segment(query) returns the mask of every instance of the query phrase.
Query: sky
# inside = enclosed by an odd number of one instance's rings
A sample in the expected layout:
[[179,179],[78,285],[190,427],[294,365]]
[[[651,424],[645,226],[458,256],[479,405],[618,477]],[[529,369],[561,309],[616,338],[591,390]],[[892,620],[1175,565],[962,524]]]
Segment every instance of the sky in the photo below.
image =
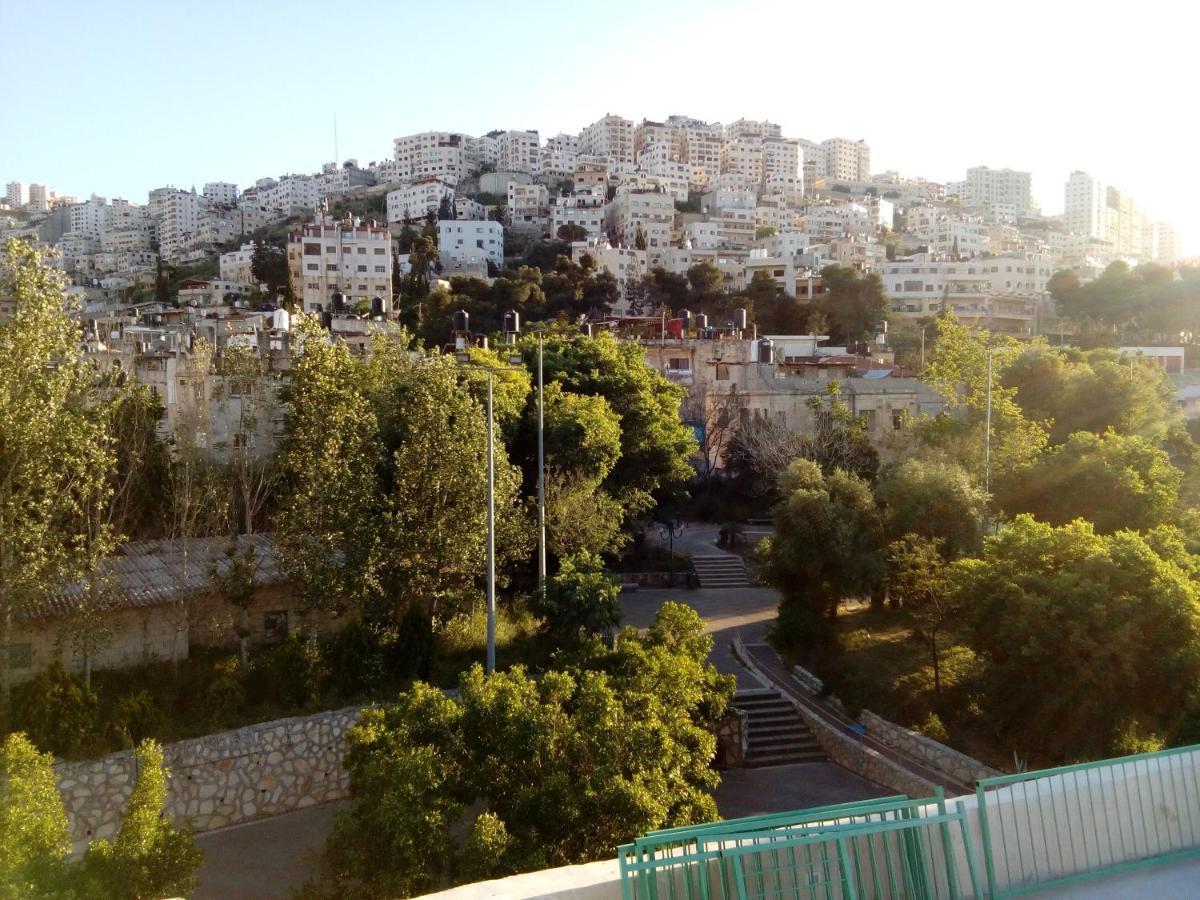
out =
[[1065,178],[1079,168],[1131,194],[1148,216],[1179,227],[1187,254],[1200,254],[1200,190],[1190,175],[1200,137],[1196,72],[1200,10],[1188,2],[968,2],[816,4],[793,0],[550,2],[527,0],[439,3],[399,0],[350,8],[304,0],[129,2],[0,0],[0,76],[6,111],[0,123],[0,181],[40,182],[61,193],[145,201],[148,190],[168,184],[200,190],[205,181],[232,181],[244,187],[260,177],[315,170],[335,157],[334,117],[339,157],[364,163],[389,157],[393,137],[430,129],[479,134],[497,128],[574,132],[608,112],[637,120],[681,114],[712,121],[767,118],[782,125],[785,137],[866,139],[872,149],[872,169],[939,181],[960,180],[971,165],[1032,171],[1035,197],[1046,213],[1061,213]]

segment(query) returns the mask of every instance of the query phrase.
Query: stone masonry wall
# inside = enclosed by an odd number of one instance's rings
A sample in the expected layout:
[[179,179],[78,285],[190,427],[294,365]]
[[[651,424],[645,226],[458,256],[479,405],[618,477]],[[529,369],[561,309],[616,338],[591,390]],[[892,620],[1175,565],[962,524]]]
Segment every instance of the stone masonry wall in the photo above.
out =
[[960,783],[970,785],[978,779],[997,776],[1001,773],[966,755],[932,739],[891,722],[863,708],[859,717],[869,734],[891,747],[898,749],[906,755],[923,763],[936,770],[944,773]]
[[[359,708],[350,708],[273,721],[164,746],[164,761],[170,771],[165,812],[177,823],[188,821],[198,831],[205,831],[341,799],[347,794],[349,776],[342,767],[346,734],[359,718]],[[56,769],[77,852],[93,839],[115,835],[136,777],[136,759],[128,750],[91,761],[59,764]]]

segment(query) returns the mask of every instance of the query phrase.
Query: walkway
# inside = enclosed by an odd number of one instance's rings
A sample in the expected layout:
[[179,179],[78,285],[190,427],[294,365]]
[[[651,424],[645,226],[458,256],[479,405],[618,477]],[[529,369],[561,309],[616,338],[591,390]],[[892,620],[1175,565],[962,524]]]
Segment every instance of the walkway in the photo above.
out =
[[199,872],[199,885],[193,896],[196,900],[269,900],[288,897],[309,877],[330,830],[334,813],[342,804],[333,803],[220,830],[200,834],[195,838],[204,853],[205,861]]
[[721,772],[721,783],[714,792],[721,818],[728,819],[793,810],[892,795],[894,792],[866,780],[831,762],[811,762],[759,768],[728,769]]
[[947,796],[959,796],[974,793],[974,785],[963,784],[936,770],[932,769],[889,746],[865,734],[858,734],[851,728],[857,724],[844,713],[800,687],[787,667],[771,647],[765,643],[752,643],[742,638],[755,666],[773,682],[774,686],[786,693],[811,712],[842,732],[854,734],[862,744],[890,759],[909,771],[945,789]]

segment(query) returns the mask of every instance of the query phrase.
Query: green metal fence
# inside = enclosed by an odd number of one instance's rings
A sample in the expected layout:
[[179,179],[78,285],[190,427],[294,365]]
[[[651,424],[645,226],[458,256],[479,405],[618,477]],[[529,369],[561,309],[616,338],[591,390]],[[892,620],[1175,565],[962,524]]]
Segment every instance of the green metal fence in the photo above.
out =
[[[839,900],[844,897],[959,897],[956,852],[964,857],[972,886],[971,896],[979,895],[974,863],[961,802],[954,813],[947,814],[941,796],[923,802],[899,798],[720,823],[646,836],[643,848],[631,843],[619,851],[624,900],[748,900],[752,898],[794,898],[798,900]],[[921,817],[919,808],[928,803],[937,803],[940,815]]]
[[1200,744],[1187,747],[980,780],[977,784],[978,813],[988,893],[994,898],[1014,896],[1117,872],[1131,870],[1200,853]]

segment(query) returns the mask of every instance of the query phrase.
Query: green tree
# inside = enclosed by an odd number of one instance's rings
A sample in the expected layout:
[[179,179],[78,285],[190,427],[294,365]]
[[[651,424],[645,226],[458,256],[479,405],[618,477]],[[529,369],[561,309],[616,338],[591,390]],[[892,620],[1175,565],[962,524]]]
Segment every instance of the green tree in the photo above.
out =
[[1084,519],[1092,523],[1098,533],[1108,533],[1122,529],[1146,530],[1169,521],[1175,512],[1182,473],[1172,465],[1166,453],[1138,437],[1128,437],[1111,432],[1098,436],[1089,432],[1076,432],[1062,444],[1044,452],[1033,464],[1008,475],[997,485],[997,502],[1008,514],[1029,513],[1041,521],[1060,526],[1076,519]]
[[163,766],[163,751],[154,741],[143,741],[135,752],[138,774],[117,835],[113,841],[97,840],[90,845],[82,864],[85,877],[96,896],[118,896],[141,900],[152,900],[167,896],[185,896],[196,890],[196,873],[203,861],[203,854],[189,831],[175,827],[163,815],[167,774]]
[[280,562],[307,605],[337,611],[363,601],[377,590],[376,528],[379,509],[378,471],[383,455],[375,412],[363,389],[363,364],[352,356],[344,344],[331,342],[311,316],[300,316],[294,330],[304,349],[294,360],[285,394],[285,428],[279,456],[286,489],[276,522],[276,541]]
[[889,562],[892,588],[914,627],[915,636],[924,643],[930,654],[935,693],[941,692],[941,677],[939,635],[959,618],[959,598],[951,589],[948,567],[944,558],[944,550],[939,539],[932,539],[916,534],[909,534],[890,545]]
[[280,292],[288,283],[290,270],[286,254],[281,247],[270,245],[258,237],[254,242],[251,260],[251,273],[256,282],[266,285],[266,294],[273,300],[279,296]]
[[881,517],[869,486],[862,478],[837,468],[826,477],[816,463],[805,459],[794,460],[780,478],[781,499],[775,511],[776,535],[760,543],[760,554],[768,580],[783,594],[774,639],[790,651],[820,650],[820,644],[829,639],[830,623],[835,618],[842,599],[875,594],[883,580],[885,553]]
[[[1013,339],[990,335],[984,330],[965,326],[950,313],[936,319],[936,350],[929,359],[922,379],[942,396],[948,412],[917,429],[924,441],[949,453],[981,482],[985,466],[985,436],[989,405],[991,426],[990,473],[992,478],[1001,477],[1030,463],[1048,442],[1045,427],[1026,418],[1017,400],[1017,389],[1003,384],[1003,371],[1022,353],[1022,347]],[[991,377],[989,390],[989,355]]]
[[21,732],[5,735],[0,746],[0,896],[7,900],[58,895],[66,886],[68,855],[71,849],[68,821],[59,794],[51,755],[39,752]]
[[543,627],[550,635],[560,640],[578,640],[582,634],[588,637],[602,635],[616,627],[620,623],[621,613],[619,601],[620,587],[610,575],[606,573],[599,556],[585,552],[577,556],[564,558],[557,573],[549,581],[544,598],[535,598],[534,612],[543,620]]
[[588,233],[584,227],[573,223],[568,223],[559,227],[556,233],[558,240],[569,243],[576,241],[583,241],[587,239]]
[[[428,891],[448,874],[454,879],[492,877],[517,871],[582,862],[611,855],[617,845],[648,830],[716,819],[716,808],[709,792],[718,779],[709,765],[716,747],[713,731],[733,692],[733,678],[720,675],[706,658],[712,642],[693,610],[668,602],[645,635],[626,628],[615,651],[596,643],[585,646],[575,660],[534,680],[522,667],[488,676],[477,666],[461,676],[456,700],[419,682],[390,707],[367,709],[349,736],[350,805],[338,818],[324,857],[324,880],[315,888],[325,895],[344,897],[394,896]],[[454,851],[453,824],[476,800],[482,808],[465,836],[469,847],[485,850],[462,867],[463,853]],[[462,866],[456,873],[445,871],[450,859]]]
[[829,383],[823,396],[812,397],[805,402],[814,417],[814,428],[800,438],[800,455],[817,463],[827,475],[838,469],[852,473],[868,481],[873,481],[878,471],[879,462],[878,453],[869,439],[865,420],[852,414],[841,398],[841,387],[839,382],[834,381]]
[[1127,530],[1100,536],[1090,524],[1079,520],[1058,528],[1023,515],[986,540],[983,558],[955,561],[951,574],[955,593],[971,625],[971,643],[985,662],[982,703],[1000,749],[1010,749],[1027,759],[1056,763],[1111,754],[1131,729],[1142,736],[1157,732],[1169,742],[1191,702],[1200,671],[1200,595],[1195,578],[1196,560],[1184,550],[1179,534],[1168,528],[1145,536]]
[[983,521],[987,498],[963,467],[953,461],[935,458],[915,457],[904,461],[885,473],[876,486],[876,495],[883,509],[885,530],[890,541],[897,541],[912,533],[936,542],[949,560],[976,553],[981,546]]
[[826,290],[816,307],[827,317],[831,327],[831,337],[838,343],[847,343],[866,339],[875,335],[878,324],[886,319],[888,304],[882,280],[877,273],[860,274],[854,268],[831,265],[822,269],[821,274]]
[[645,233],[640,224],[637,225],[635,236],[635,249],[643,251],[647,249],[647,241]]
[[[621,454],[602,483],[611,496],[622,504],[629,515],[648,508],[653,496],[662,496],[680,490],[692,473],[689,462],[695,450],[695,439],[679,420],[679,409],[685,392],[646,364],[640,346],[603,334],[594,338],[552,336],[544,341],[544,376],[546,383],[560,382],[564,391],[577,395],[603,397],[619,420]],[[528,339],[521,344],[528,366],[536,365],[536,344]]]
[[456,219],[456,210],[452,198],[450,194],[443,194],[438,206],[437,215],[437,220],[452,220]]
[[[99,509],[107,503],[106,474],[115,461],[106,428],[109,397],[99,392],[95,369],[82,357],[77,324],[73,321],[61,274],[27,243],[8,240],[0,266],[0,295],[12,305],[12,315],[0,322],[0,731],[4,731],[10,696],[10,636],[14,621],[45,593],[56,589],[64,578],[77,574],[84,560],[80,550],[80,512],[86,502]],[[98,553],[105,549],[94,541],[87,546]]]

